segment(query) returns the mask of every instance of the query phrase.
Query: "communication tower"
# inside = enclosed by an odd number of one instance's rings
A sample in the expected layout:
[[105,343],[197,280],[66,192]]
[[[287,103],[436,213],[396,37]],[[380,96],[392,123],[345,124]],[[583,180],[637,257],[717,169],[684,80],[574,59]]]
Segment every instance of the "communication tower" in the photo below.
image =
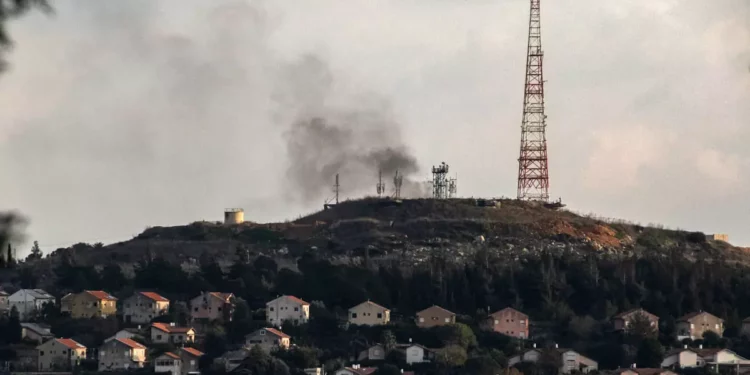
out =
[[448,179],[447,175],[449,171],[449,167],[444,161],[438,166],[433,166],[432,169],[433,178],[431,182],[433,193],[433,199],[446,199],[451,197],[451,190],[455,191],[456,187],[455,179]]
[[398,170],[396,170],[395,175],[393,180],[394,184],[394,189],[393,196],[396,200],[401,198],[401,189],[403,185],[403,175],[400,175]]
[[378,196],[379,197],[380,197],[384,194],[386,189],[385,184],[382,179],[382,170],[379,171],[378,182],[376,188]]
[[544,97],[543,56],[541,33],[540,0],[530,0],[530,15],[523,112],[521,145],[520,149],[518,183],[518,199],[547,202],[549,198],[549,185],[548,162],[546,135],[546,121]]
[[[339,182],[339,175],[338,172],[335,176],[335,181],[333,187],[334,197],[332,198],[327,199],[324,203],[324,209],[327,209],[338,204],[339,202],[340,185]],[[330,203],[333,201],[335,203]]]

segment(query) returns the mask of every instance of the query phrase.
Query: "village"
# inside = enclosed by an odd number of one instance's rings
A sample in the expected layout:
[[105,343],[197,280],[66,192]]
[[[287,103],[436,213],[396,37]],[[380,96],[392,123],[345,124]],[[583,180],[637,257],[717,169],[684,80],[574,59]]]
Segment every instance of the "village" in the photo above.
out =
[[[232,293],[206,292],[188,301],[191,325],[182,326],[171,322],[155,322],[155,318],[165,315],[173,302],[155,292],[140,291],[121,301],[105,291],[85,291],[67,294],[58,299],[41,289],[21,289],[9,295],[0,291],[0,311],[18,318],[22,329],[23,343],[16,347],[17,358],[4,364],[5,370],[14,373],[73,373],[84,360],[95,360],[98,372],[149,370],[160,374],[183,375],[200,373],[199,363],[206,345],[200,328],[210,324],[225,324],[231,321],[235,306],[235,297]],[[750,370],[750,361],[728,349],[686,345],[665,351],[660,368],[642,368],[634,364],[629,368],[617,370],[601,370],[596,359],[555,344],[549,347],[537,346],[532,333],[533,321],[521,311],[508,307],[490,314],[485,321],[474,322],[480,329],[512,338],[518,344],[516,354],[507,360],[507,367],[550,360],[558,366],[557,372],[565,374],[602,372],[625,375],[670,375],[681,369],[706,368],[713,372],[726,371],[744,373]],[[285,325],[306,325],[311,317],[310,303],[294,296],[283,295],[266,303],[265,314],[266,326],[245,335],[244,344],[214,359],[211,368],[217,372],[237,373],[253,349],[271,354],[295,348],[294,338],[280,330]],[[39,318],[41,310],[52,307],[59,308],[60,313],[81,320],[116,317],[122,324],[120,330],[97,347],[87,347],[70,338],[59,337]],[[376,343],[364,349],[346,365],[334,371],[334,375],[370,375],[378,369],[373,366],[362,366],[361,363],[375,364],[386,359],[391,351],[400,352],[409,367],[433,361],[445,354],[445,348],[429,348],[410,340],[402,343]],[[724,331],[724,320],[705,311],[698,311],[678,318],[676,342],[692,343],[710,335],[721,336]],[[387,326],[392,324],[390,309],[368,300],[350,308],[340,323],[346,326]],[[658,331],[660,318],[640,308],[614,315],[611,324],[614,331],[645,330]],[[458,325],[457,314],[434,305],[418,312],[411,319],[418,328],[424,330]],[[303,369],[307,375],[320,375],[327,373],[323,367]],[[750,335],[750,319],[744,319],[741,334]],[[162,344],[172,345],[176,350],[166,351],[157,349]],[[419,372],[401,369],[404,374],[414,374]]]

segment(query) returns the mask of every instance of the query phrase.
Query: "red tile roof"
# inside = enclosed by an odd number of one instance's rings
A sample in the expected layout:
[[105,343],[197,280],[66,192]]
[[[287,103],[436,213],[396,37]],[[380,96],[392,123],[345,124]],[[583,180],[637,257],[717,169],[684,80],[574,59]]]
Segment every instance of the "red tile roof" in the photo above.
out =
[[178,355],[171,352],[166,352],[162,355],[165,355],[174,359],[180,359],[180,357]]
[[528,319],[528,316],[522,312],[511,307],[506,307],[506,308],[499,310],[489,315],[491,316],[495,316],[509,310],[517,312],[522,315],[527,317]]
[[222,300],[226,302],[229,302],[230,298],[234,296],[233,295],[232,293],[210,292],[210,296],[211,295]]
[[187,353],[191,355],[196,357],[200,357],[204,355],[204,353],[203,353],[198,350],[194,348],[187,347],[183,347],[185,348],[182,348],[182,351]]
[[[713,316],[717,318],[716,316],[707,312],[703,311],[699,311],[697,312],[693,312],[683,316],[677,320],[678,322],[683,321],[689,321],[694,318],[703,314],[705,314]],[[720,319],[719,317],[720,321],[724,321]]]
[[164,323],[152,323],[152,327],[153,327],[164,332],[171,333],[186,333],[193,329],[190,327],[183,327],[171,326],[170,324]]
[[358,368],[346,367],[346,369],[356,374],[361,375],[369,375],[374,373],[377,369],[378,368],[372,367],[360,367]]
[[276,329],[272,328],[265,328],[263,329],[270,333],[282,338],[289,338],[292,337]]
[[86,347],[82,345],[71,339],[63,338],[57,338],[56,341],[61,344],[71,349],[85,349]]
[[435,305],[434,305],[430,307],[417,313],[418,316],[430,313],[435,312],[441,313],[449,315],[454,315],[456,314],[439,306]]
[[145,297],[157,302],[169,302],[169,300],[162,296],[154,292],[141,292],[139,293]]
[[293,301],[302,305],[309,305],[311,304],[295,296],[287,295],[281,297],[285,297]]
[[143,345],[131,339],[125,338],[120,338],[115,340],[134,349],[143,349],[147,348]]
[[100,290],[98,291],[87,291],[89,290],[83,292],[93,296],[99,300],[115,301],[118,299],[106,292]]
[[389,311],[390,311],[389,309],[382,306],[378,304],[368,300],[358,305],[351,308],[349,309],[351,310],[362,305],[371,305],[384,310]]

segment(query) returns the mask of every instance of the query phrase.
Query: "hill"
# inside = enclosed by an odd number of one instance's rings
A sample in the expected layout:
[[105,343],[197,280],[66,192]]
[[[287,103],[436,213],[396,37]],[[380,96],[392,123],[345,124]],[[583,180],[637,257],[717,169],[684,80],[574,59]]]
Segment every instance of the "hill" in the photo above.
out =
[[182,226],[149,228],[131,240],[102,247],[80,244],[54,252],[51,260],[72,259],[79,265],[101,265],[113,262],[127,264],[158,256],[172,262],[182,263],[208,256],[228,264],[236,258],[238,251],[252,255],[264,254],[291,263],[306,251],[313,251],[336,262],[395,262],[407,265],[418,265],[431,257],[445,256],[457,263],[471,258],[479,251],[515,257],[534,257],[544,251],[552,251],[572,256],[623,257],[672,256],[676,253],[687,260],[723,261],[750,264],[750,257],[744,249],[734,247],[724,242],[708,241],[702,233],[648,227],[622,222],[613,223],[578,215],[566,210],[549,209],[538,203],[513,200],[500,200],[488,206],[474,199],[457,199],[445,200],[419,199],[399,201],[369,198],[343,202],[338,205],[291,222],[262,224],[248,222],[236,225],[213,222],[197,222]]

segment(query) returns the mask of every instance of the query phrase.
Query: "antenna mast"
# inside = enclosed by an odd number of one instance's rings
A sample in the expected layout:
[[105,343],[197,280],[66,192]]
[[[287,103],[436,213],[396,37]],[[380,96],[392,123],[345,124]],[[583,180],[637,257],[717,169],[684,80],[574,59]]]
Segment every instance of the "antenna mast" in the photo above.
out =
[[403,175],[399,175],[399,171],[397,169],[393,180],[394,184],[394,192],[393,196],[396,200],[401,198],[401,190],[403,183]]
[[340,189],[339,178],[339,174],[337,173],[335,177],[334,191],[335,195],[335,204],[338,204],[339,202],[339,195]]
[[386,189],[385,184],[382,179],[382,170],[379,170],[378,182],[376,186],[378,197],[381,197],[383,193],[384,194]]
[[523,112],[521,144],[519,162],[518,187],[518,199],[527,200],[533,200],[547,202],[549,198],[549,185],[548,162],[546,135],[546,120],[544,100],[543,55],[541,37],[540,0],[531,0],[525,86]]

